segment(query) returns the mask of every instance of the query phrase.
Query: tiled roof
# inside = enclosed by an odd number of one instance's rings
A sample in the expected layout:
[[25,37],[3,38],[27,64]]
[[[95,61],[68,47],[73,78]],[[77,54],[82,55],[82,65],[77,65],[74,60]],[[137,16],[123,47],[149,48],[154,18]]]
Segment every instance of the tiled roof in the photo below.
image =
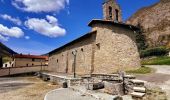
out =
[[46,56],[42,56],[32,55],[28,55],[18,54],[13,56],[15,57],[13,58],[29,58],[40,59],[44,59],[48,60],[48,57]]
[[92,25],[100,23],[104,24],[108,24],[121,27],[128,28],[132,30],[139,30],[139,28],[135,26],[128,24],[120,22],[111,21],[107,20],[95,19],[93,19],[88,25],[88,26],[92,26]]

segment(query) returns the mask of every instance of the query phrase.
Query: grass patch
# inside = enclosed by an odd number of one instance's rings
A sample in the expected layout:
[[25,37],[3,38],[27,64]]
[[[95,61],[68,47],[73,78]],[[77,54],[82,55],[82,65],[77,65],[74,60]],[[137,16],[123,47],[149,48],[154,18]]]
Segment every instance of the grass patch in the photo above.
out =
[[164,56],[163,57],[159,57],[148,59],[146,59],[141,62],[143,66],[144,65],[170,65],[170,57]]
[[143,67],[140,68],[135,70],[126,71],[127,73],[134,74],[147,74],[152,72],[152,69],[148,67],[143,66]]

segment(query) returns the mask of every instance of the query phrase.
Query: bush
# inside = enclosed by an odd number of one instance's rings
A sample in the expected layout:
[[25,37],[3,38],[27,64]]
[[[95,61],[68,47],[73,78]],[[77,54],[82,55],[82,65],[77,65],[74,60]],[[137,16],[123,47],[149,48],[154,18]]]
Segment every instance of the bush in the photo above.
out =
[[148,67],[142,66],[141,68],[134,70],[126,71],[127,73],[138,74],[147,74],[152,72],[152,69]]
[[168,49],[165,47],[155,47],[157,48],[152,48],[140,51],[140,57],[143,58],[153,56],[163,56],[168,54],[169,53],[169,49]]

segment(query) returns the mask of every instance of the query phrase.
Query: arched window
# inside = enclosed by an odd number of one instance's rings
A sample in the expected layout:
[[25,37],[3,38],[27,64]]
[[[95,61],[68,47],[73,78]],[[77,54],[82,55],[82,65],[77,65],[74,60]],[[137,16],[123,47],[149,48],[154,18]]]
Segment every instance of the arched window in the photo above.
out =
[[116,16],[114,17],[116,17],[115,20],[118,21],[119,20],[118,16],[119,18],[119,13],[118,9],[115,9]]
[[113,7],[109,6],[109,18],[112,19],[112,8]]

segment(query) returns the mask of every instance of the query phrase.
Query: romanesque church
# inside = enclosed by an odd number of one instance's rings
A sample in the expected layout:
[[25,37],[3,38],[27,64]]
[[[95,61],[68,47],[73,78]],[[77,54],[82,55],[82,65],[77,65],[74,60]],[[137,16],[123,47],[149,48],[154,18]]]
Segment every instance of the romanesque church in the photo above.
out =
[[75,71],[78,75],[82,75],[96,73],[113,73],[118,71],[122,71],[136,69],[140,67],[140,59],[136,42],[136,35],[139,29],[137,27],[123,23],[122,20],[122,16],[120,7],[115,0],[105,0],[103,4],[103,19],[94,19],[87,25],[92,28],[90,32],[86,33],[85,35],[62,46],[54,50],[49,53],[49,71],[52,71],[58,73],[62,73],[73,74]]

